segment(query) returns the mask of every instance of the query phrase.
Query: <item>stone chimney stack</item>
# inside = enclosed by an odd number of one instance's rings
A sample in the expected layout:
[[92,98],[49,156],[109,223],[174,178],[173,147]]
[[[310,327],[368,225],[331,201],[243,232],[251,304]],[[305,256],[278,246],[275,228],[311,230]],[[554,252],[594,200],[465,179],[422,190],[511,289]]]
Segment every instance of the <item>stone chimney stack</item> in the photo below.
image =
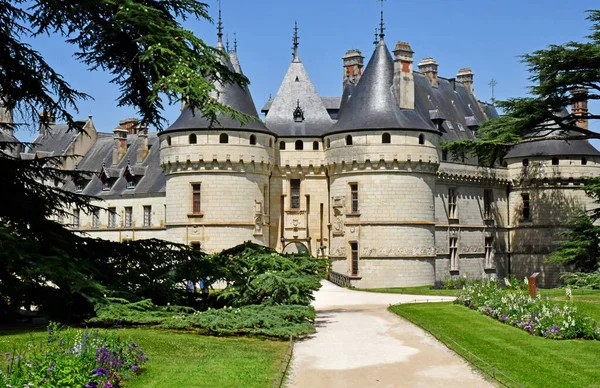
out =
[[438,88],[439,83],[438,80],[438,63],[432,58],[424,58],[421,63],[418,64],[419,71],[425,75],[429,81],[430,85],[435,88]]
[[[571,90],[572,97],[581,97],[582,100],[573,103],[571,109],[571,113],[576,116],[581,117],[587,117],[588,113],[588,89],[584,88],[579,88]],[[589,126],[587,118],[577,120],[577,124],[580,128],[588,130]]]
[[113,130],[113,160],[112,164],[114,165],[118,164],[125,155],[127,151],[127,140],[128,130],[124,129],[118,127]]
[[462,68],[464,69],[460,69],[456,77],[458,81],[463,83],[469,92],[474,95],[474,89],[473,85],[474,81],[474,74],[470,68]]
[[119,121],[119,125],[118,128],[121,129],[125,130],[130,134],[135,134],[138,127],[138,122],[140,121],[136,118],[127,118]]
[[4,130],[12,135],[14,131],[13,122],[13,114],[12,110],[5,107],[5,102],[0,94],[0,130]]
[[364,57],[360,50],[352,49],[354,50],[348,50],[342,59],[343,59],[343,89],[350,83],[354,84],[358,83],[363,73],[364,65]]
[[393,91],[397,102],[400,108],[414,110],[415,106],[415,93],[414,86],[413,63],[413,52],[409,44],[405,42],[398,42],[394,50],[394,64]]
[[136,161],[138,164],[143,162],[147,156],[149,152],[148,143],[148,130],[147,126],[139,126],[137,130],[138,138],[138,145]]

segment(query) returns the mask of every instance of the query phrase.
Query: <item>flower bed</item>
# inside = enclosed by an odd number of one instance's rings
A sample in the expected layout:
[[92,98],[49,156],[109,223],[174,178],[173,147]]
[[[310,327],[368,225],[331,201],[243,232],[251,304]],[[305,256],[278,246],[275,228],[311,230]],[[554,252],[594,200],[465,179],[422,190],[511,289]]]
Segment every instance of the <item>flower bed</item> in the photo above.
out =
[[505,323],[522,329],[533,335],[541,336],[552,339],[600,339],[600,330],[596,321],[579,313],[575,307],[568,305],[562,307],[547,300],[542,300],[539,296],[533,300],[523,291],[500,288],[497,281],[477,283],[465,287],[461,292],[455,302]]
[[68,328],[59,330],[56,324],[51,324],[48,329],[48,336],[46,340],[35,344],[29,343],[23,351],[4,354],[4,368],[0,370],[0,385],[7,387],[76,387],[97,388],[120,387],[123,379],[139,373],[141,367],[148,359],[135,342],[122,340],[115,331],[107,331],[100,333],[96,330],[92,332]]

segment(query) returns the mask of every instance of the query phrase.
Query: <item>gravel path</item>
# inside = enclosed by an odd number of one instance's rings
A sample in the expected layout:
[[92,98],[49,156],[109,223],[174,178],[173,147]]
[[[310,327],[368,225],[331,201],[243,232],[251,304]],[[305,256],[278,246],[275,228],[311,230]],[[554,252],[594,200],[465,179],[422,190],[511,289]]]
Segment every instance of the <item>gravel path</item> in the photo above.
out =
[[391,304],[419,301],[450,301],[455,298],[393,294],[384,294],[353,291],[338,287],[327,281],[323,281],[323,287],[316,293],[314,305],[318,312],[317,323],[317,333],[309,338],[296,343],[290,371],[289,387],[443,387],[494,387],[474,372],[466,362],[421,329],[385,309]]

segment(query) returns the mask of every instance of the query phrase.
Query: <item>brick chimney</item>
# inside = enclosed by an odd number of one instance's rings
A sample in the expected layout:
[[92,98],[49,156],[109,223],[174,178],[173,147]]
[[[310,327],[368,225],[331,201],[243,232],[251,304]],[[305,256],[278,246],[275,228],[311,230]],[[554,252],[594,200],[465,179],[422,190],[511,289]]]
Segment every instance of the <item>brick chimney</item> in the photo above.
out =
[[364,65],[364,57],[360,50],[352,49],[354,50],[348,50],[342,59],[343,59],[343,89],[350,83],[357,84],[361,77],[363,73]]
[[462,82],[470,93],[474,95],[474,88],[473,86],[474,74],[470,68],[462,68],[464,69],[460,69],[456,77],[457,81]]
[[414,86],[413,63],[413,52],[409,44],[405,42],[398,42],[394,50],[394,64],[393,91],[397,102],[400,108],[414,110],[415,106],[415,93]]
[[[577,101],[572,103],[571,109],[571,113],[576,116],[581,117],[586,117],[588,114],[588,88],[578,88],[576,89],[572,89],[571,92],[572,96],[575,97],[581,98],[581,101]],[[577,120],[577,124],[580,128],[588,130],[589,129],[588,120],[586,118]]]
[[149,152],[148,143],[148,130],[147,126],[139,126],[137,131],[138,137],[138,146],[136,160],[138,164],[143,162],[147,156]]
[[438,63],[432,58],[424,58],[421,63],[418,64],[419,71],[425,75],[429,81],[430,85],[435,88],[437,88],[439,83],[438,80]]
[[119,121],[119,125],[117,128],[125,130],[130,134],[135,134],[137,130],[139,120],[136,118],[127,118]]
[[113,160],[112,164],[114,165],[118,164],[125,155],[127,151],[127,140],[128,130],[124,129],[118,127],[113,130]]

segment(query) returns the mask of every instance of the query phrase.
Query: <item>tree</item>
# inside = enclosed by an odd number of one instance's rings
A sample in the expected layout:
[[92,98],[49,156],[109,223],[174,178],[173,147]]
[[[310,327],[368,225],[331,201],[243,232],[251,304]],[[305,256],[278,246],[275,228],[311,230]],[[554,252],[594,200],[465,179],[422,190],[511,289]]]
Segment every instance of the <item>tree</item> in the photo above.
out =
[[587,42],[571,42],[561,45],[551,45],[547,48],[523,56],[522,60],[532,74],[530,79],[535,85],[530,87],[531,97],[512,98],[497,104],[506,114],[502,117],[488,121],[479,129],[475,140],[462,140],[443,144],[443,148],[457,155],[469,154],[477,156],[480,164],[490,166],[501,159],[511,147],[520,144],[542,140],[554,139],[567,141],[578,139],[600,139],[600,134],[577,124],[581,120],[600,120],[600,112],[584,112],[580,116],[574,112],[565,112],[565,107],[587,100],[600,100],[600,10],[590,10],[587,19],[592,22],[592,32]]
[[[76,58],[93,70],[105,70],[114,76],[112,82],[119,86],[118,105],[132,105],[138,110],[142,123],[161,129],[164,122],[162,115],[163,101],[173,103],[184,100],[190,108],[214,121],[221,113],[243,121],[245,116],[216,101],[214,81],[247,84],[247,78],[229,70],[222,61],[223,52],[211,47],[179,23],[189,17],[208,20],[207,5],[195,0],[105,0],[91,1],[33,0],[0,0],[0,105],[16,113],[24,122],[4,124],[12,129],[21,125],[47,127],[51,115],[67,123],[71,131],[80,130],[73,116],[79,100],[92,97],[72,88],[66,80],[52,68],[34,48],[22,41],[23,36],[55,34],[63,37],[77,49]],[[97,208],[90,202],[93,198],[62,190],[62,185],[69,179],[74,180],[87,172],[63,170],[58,157],[43,157],[25,161],[0,152],[0,184],[4,206],[0,208],[0,318],[33,303],[67,321],[92,311],[90,304],[103,298],[105,294],[121,293],[143,298],[156,298],[158,303],[167,301],[176,283],[183,283],[188,275],[182,268],[202,268],[202,255],[194,253],[186,246],[155,240],[123,244],[77,235],[52,218],[68,216],[72,208],[90,212]]]

